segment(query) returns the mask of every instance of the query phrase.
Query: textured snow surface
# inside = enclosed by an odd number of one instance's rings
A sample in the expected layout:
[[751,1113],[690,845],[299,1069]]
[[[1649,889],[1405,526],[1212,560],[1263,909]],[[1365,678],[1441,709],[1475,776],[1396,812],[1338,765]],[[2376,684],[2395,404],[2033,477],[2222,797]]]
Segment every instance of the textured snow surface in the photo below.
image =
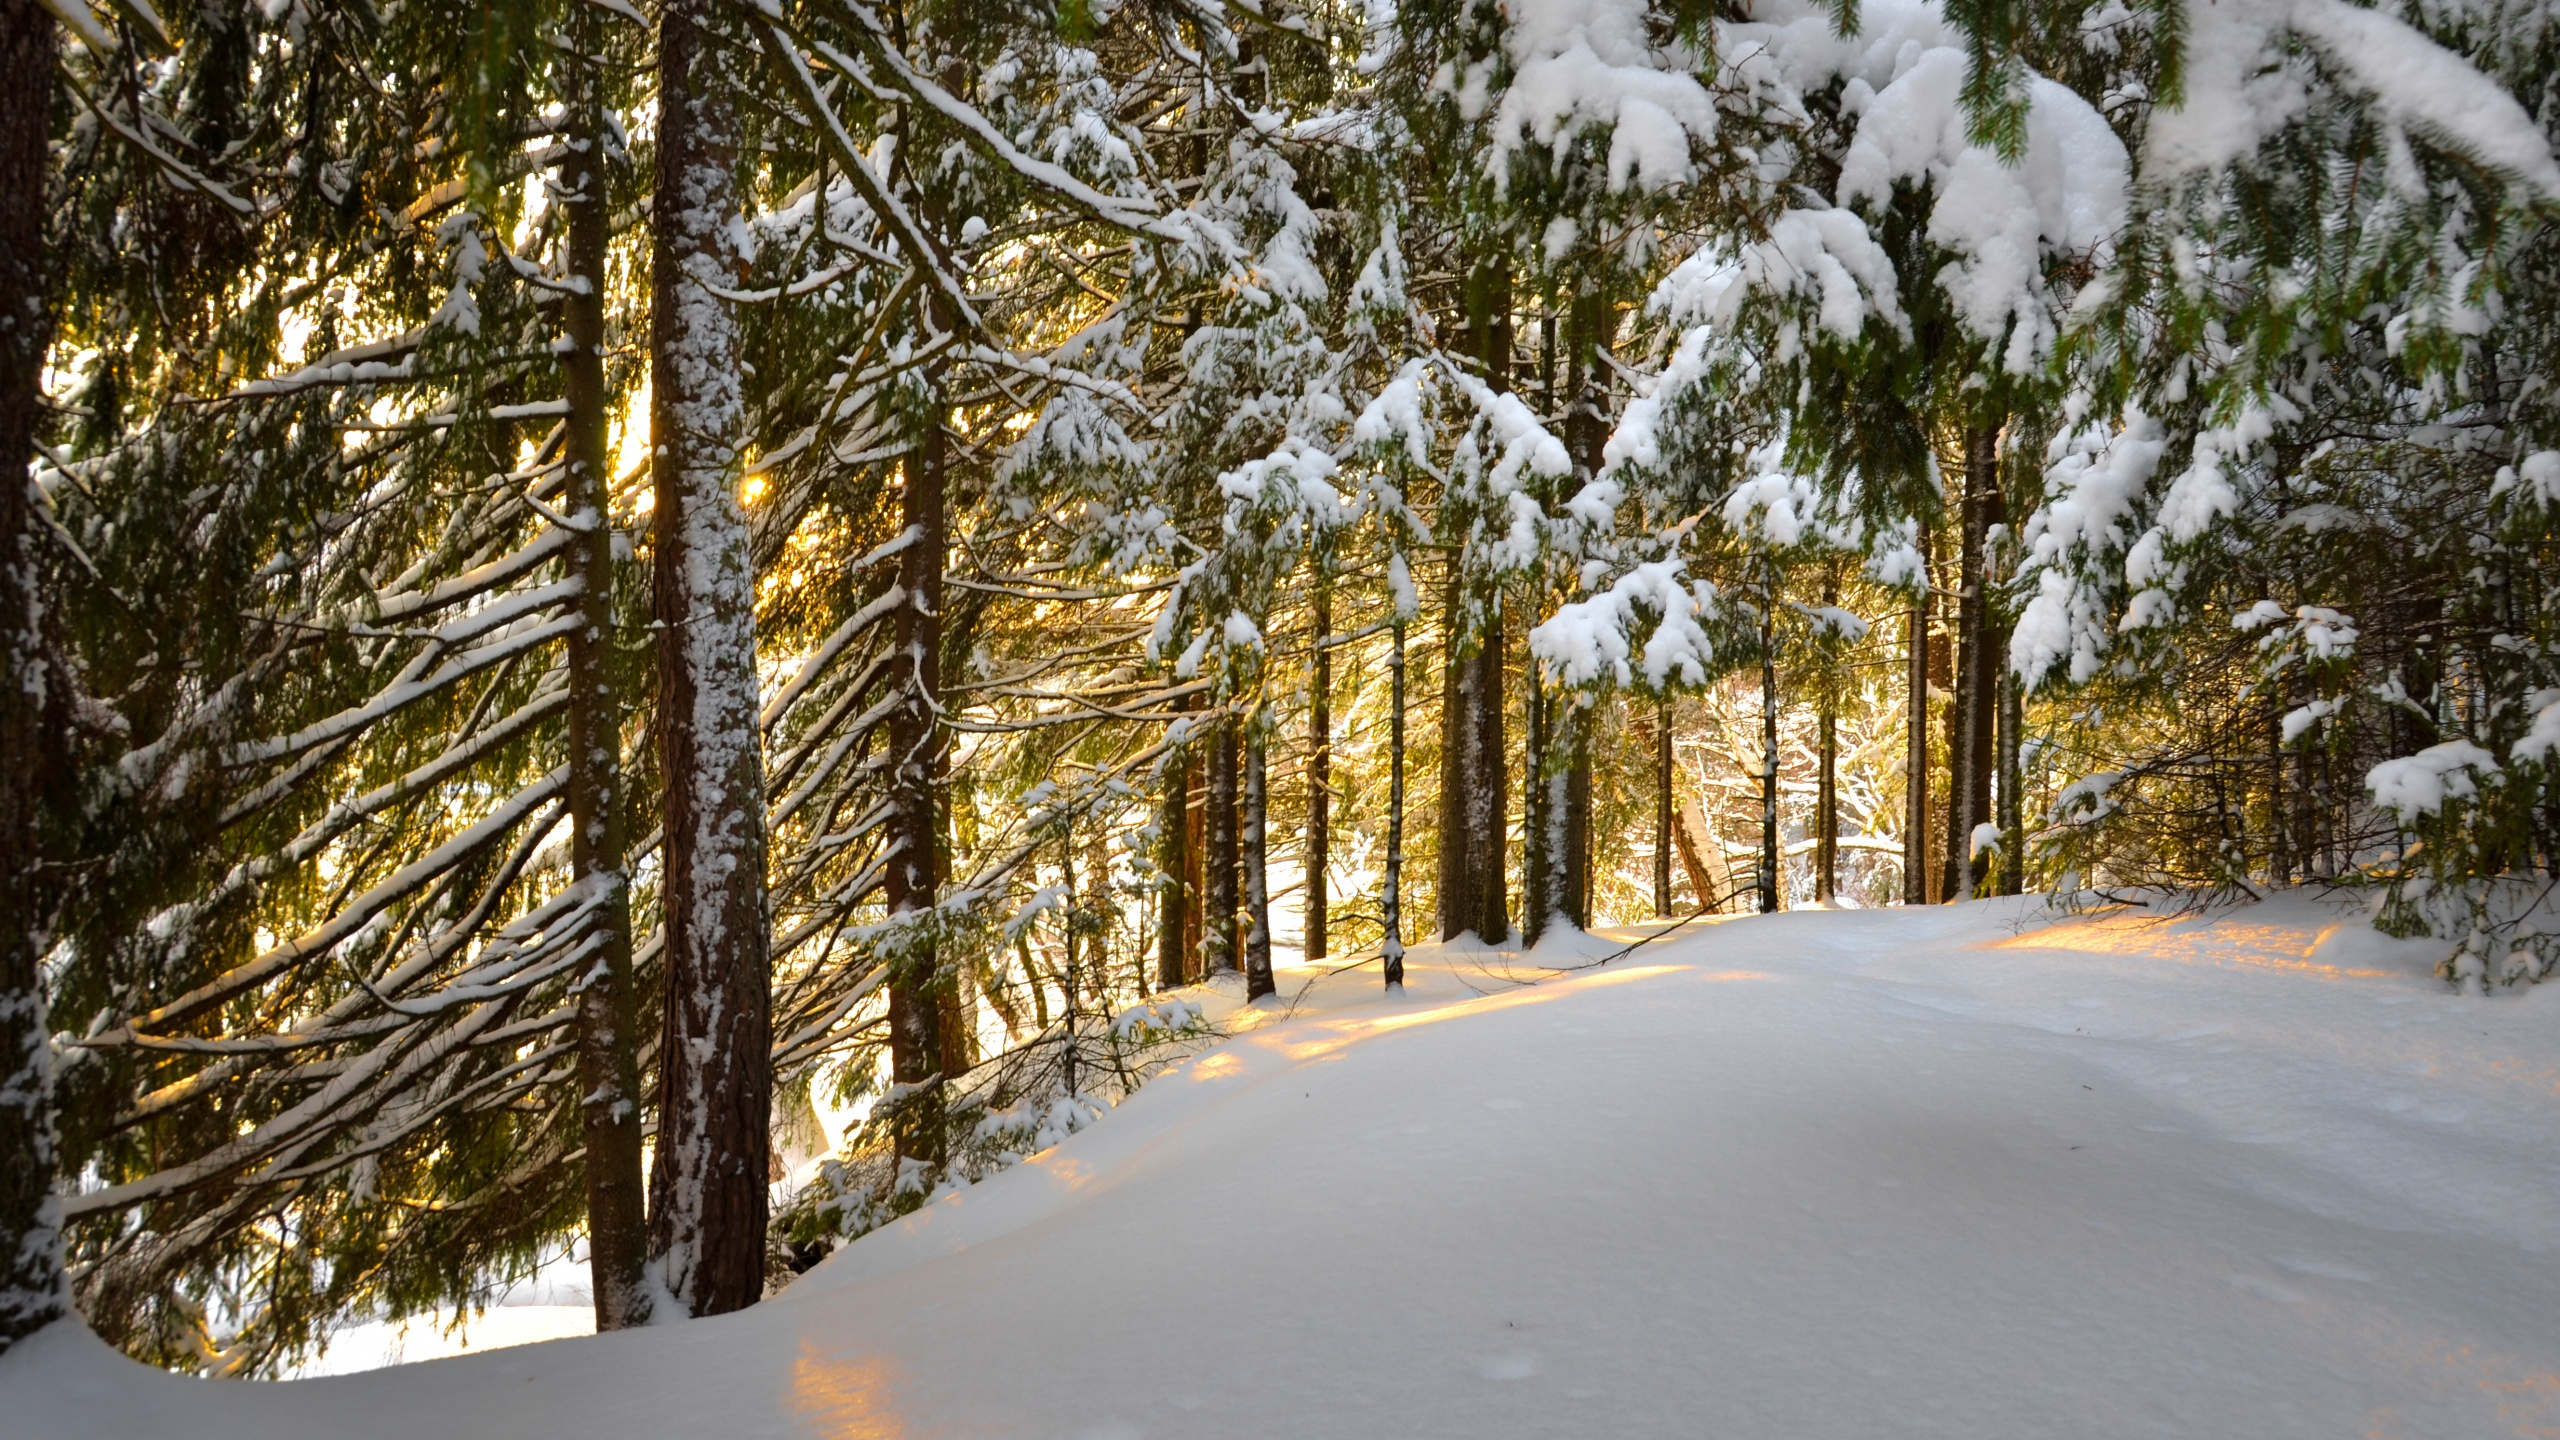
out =
[[1417,946],[1406,996],[1380,999],[1370,971],[1319,982],[1296,1007],[1173,1072],[1055,1150],[853,1245],[775,1300],[736,1316],[275,1386],[183,1380],[136,1368],[65,1326],[0,1359],[0,1433],[17,1436],[719,1437],[1710,1436],[1724,1437],[2491,1436],[2550,1434],[2560,1414],[2560,987],[2477,1001],[2425,978],[2439,947],[2380,939],[2356,916],[2288,898],[2205,922],[2065,921],[2016,901],[1914,911],[1811,912],[1702,925],[1601,968],[1522,987],[1523,963]]

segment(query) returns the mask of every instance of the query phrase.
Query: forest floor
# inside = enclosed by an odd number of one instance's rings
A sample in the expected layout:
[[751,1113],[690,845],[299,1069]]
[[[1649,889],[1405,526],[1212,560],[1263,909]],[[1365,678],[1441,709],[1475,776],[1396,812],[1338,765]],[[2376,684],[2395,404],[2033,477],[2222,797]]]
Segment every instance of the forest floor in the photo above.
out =
[[863,1437],[1726,1437],[2554,1436],[2560,1422],[2560,988],[2466,1000],[2429,977],[2434,948],[2380,938],[2355,913],[2292,897],[2202,920],[2067,919],[2015,900],[1918,911],[1811,912],[1701,924],[1600,967],[1546,977],[1536,960],[1420,949],[1403,996],[1380,996],[1375,970],[1283,973],[1284,999],[1063,1145],[848,1247],[776,1298],[741,1315],[282,1384],[205,1382],[142,1370],[64,1325],[0,1358],[0,1433],[16,1437]]

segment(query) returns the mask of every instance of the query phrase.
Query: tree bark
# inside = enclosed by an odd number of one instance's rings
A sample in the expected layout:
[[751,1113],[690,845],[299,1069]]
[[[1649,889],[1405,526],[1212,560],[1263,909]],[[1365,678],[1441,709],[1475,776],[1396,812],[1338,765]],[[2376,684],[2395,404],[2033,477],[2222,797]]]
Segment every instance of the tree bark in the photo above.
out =
[[1231,711],[1221,711],[1216,721],[1212,745],[1206,819],[1207,841],[1206,913],[1203,918],[1203,970],[1210,976],[1236,971],[1241,958],[1237,926],[1239,853],[1238,816],[1238,755],[1235,719]]
[[1821,697],[1816,814],[1816,852],[1815,883],[1816,901],[1827,904],[1835,898],[1838,844],[1838,825],[1836,779],[1837,759],[1837,710],[1834,696],[1827,684]]
[[1175,748],[1165,763],[1159,823],[1159,890],[1157,988],[1169,990],[1186,984],[1185,966],[1193,900],[1191,876],[1194,865],[1190,852],[1189,797],[1192,786],[1188,745]]
[[1908,703],[1906,721],[1906,806],[1903,865],[1903,901],[1912,905],[1928,903],[1929,806],[1928,679],[1929,534],[1924,525],[1919,536],[1922,559],[1920,588],[1906,617]]
[[1304,956],[1311,963],[1327,959],[1329,919],[1327,874],[1330,848],[1330,690],[1332,675],[1330,648],[1326,642],[1331,632],[1331,592],[1329,580],[1319,576],[1313,600],[1315,643],[1311,674],[1307,833],[1305,849]]
[[892,1082],[903,1089],[903,1113],[892,1127],[899,1157],[939,1165],[947,1151],[939,1083],[951,1073],[951,1058],[943,1054],[944,1010],[938,944],[926,917],[938,905],[940,835],[935,787],[944,736],[938,718],[948,441],[937,405],[924,432],[902,465],[901,522],[912,539],[900,556],[900,582],[905,598],[895,617],[893,641],[899,661],[892,680],[904,692],[888,726],[892,766],[889,833],[895,852],[886,874],[885,899],[889,915],[919,917],[919,923],[897,938],[888,990]]
[[737,494],[741,407],[738,328],[719,289],[737,283],[735,166],[740,138],[727,9],[711,0],[666,0],[660,24],[660,106],[655,196],[652,330],[655,601],[660,628],[658,730],[665,789],[664,844],[666,1009],[660,1055],[659,1129],[651,1178],[651,1248],[667,1293],[696,1316],[742,1309],[762,1297],[768,1212],[771,1076],[764,821],[749,537]]
[[0,472],[0,647],[7,655],[0,677],[0,1353],[66,1312],[46,1002],[39,965],[50,926],[38,887],[42,785],[59,763],[45,734],[52,679],[43,658],[31,465],[42,406],[41,373],[52,329],[44,232],[57,40],[54,19],[34,0],[0,0]]
[[1760,642],[1762,746],[1761,799],[1762,846],[1757,878],[1759,913],[1774,913],[1780,908],[1779,875],[1780,846],[1778,792],[1779,767],[1778,692],[1775,659],[1775,610],[1777,599],[1774,579],[1764,575]]
[[1970,425],[1965,432],[1965,492],[1961,509],[1954,702],[1948,720],[1950,794],[1947,817],[1943,899],[1951,901],[1970,897],[1980,873],[1972,847],[1974,828],[1990,820],[1997,665],[1992,655],[1986,550],[1988,527],[2000,521],[1997,424]]
[[632,966],[627,817],[621,749],[626,703],[613,645],[616,580],[611,510],[610,399],[604,374],[606,261],[609,242],[609,179],[604,162],[607,131],[594,54],[602,42],[596,10],[581,6],[571,23],[567,81],[573,133],[561,180],[573,293],[563,299],[568,511],[582,524],[567,561],[582,586],[578,629],[569,637],[569,789],[575,882],[591,894],[594,963],[577,987],[579,1076],[592,1296],[599,1332],[645,1323],[651,1307],[645,1277],[649,1239]]
[[1386,989],[1401,989],[1403,983],[1402,900],[1403,835],[1405,790],[1406,631],[1401,618],[1392,625],[1390,656],[1391,696],[1389,797],[1382,905],[1382,963]]
[[[2001,698],[2000,715],[1998,818],[2004,839],[1998,891],[2005,896],[2022,893],[2024,877],[2024,847],[2022,769],[2023,686],[2001,661],[1997,681]],[[1996,655],[2007,655],[2007,627],[2003,627]]]
[[[1505,863],[1508,774],[1504,730],[1504,668],[1506,629],[1499,588],[1470,596],[1465,576],[1453,569],[1447,590],[1440,857],[1440,907],[1443,939],[1471,932],[1488,944],[1502,944],[1510,938]],[[1508,392],[1513,338],[1510,277],[1504,259],[1483,258],[1470,269],[1466,290],[1468,345],[1492,390]]]
[[1656,918],[1668,918],[1672,913],[1673,792],[1672,705],[1667,697],[1660,702],[1657,714],[1656,742],[1655,845],[1653,872],[1653,911]]
[[1247,1002],[1275,993],[1272,968],[1267,859],[1267,725],[1258,713],[1245,723],[1244,756],[1245,766],[1241,841],[1245,906],[1244,966]]

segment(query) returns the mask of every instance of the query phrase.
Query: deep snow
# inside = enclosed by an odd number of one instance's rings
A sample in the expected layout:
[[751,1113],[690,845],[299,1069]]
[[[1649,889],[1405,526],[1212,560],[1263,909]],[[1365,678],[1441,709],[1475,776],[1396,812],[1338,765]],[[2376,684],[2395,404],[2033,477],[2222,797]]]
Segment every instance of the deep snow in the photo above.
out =
[[279,1385],[184,1380],[136,1368],[65,1326],[0,1359],[0,1435],[230,1437],[967,1437],[1466,1436],[1963,1437],[2552,1435],[2560,1413],[2560,993],[2459,999],[2426,976],[2432,950],[2378,938],[2359,919],[2291,898],[2202,923],[2062,922],[2017,901],[1915,911],[1805,913],[1707,924],[1594,970],[1514,987],[1495,961],[1417,949],[1403,998],[1379,998],[1372,970],[1318,982],[1298,1005],[1151,1084],[1099,1124],[1027,1163],[849,1247],[778,1298],[739,1316]]

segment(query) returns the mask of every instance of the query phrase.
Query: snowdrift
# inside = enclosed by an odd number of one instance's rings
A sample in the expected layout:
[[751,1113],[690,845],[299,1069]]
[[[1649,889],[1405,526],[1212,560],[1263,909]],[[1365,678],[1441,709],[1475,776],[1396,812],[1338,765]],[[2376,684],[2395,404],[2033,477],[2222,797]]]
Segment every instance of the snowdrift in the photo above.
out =
[[1097,1125],[1015,1169],[851,1245],[777,1298],[743,1315],[264,1386],[180,1379],[130,1365],[76,1327],[59,1326],[0,1361],[0,1435],[19,1437],[973,1437],[1721,1437],[2484,1436],[2553,1434],[2560,1413],[2560,986],[2487,1000],[2453,997],[2427,975],[2436,955],[2304,899],[2194,921],[2063,920],[2016,901],[1928,910],[1806,913],[1705,924],[1601,967],[1554,974],[1485,953],[1418,951],[1406,995],[1380,998],[1372,971],[1282,984],[1300,1002],[1152,1084]]

